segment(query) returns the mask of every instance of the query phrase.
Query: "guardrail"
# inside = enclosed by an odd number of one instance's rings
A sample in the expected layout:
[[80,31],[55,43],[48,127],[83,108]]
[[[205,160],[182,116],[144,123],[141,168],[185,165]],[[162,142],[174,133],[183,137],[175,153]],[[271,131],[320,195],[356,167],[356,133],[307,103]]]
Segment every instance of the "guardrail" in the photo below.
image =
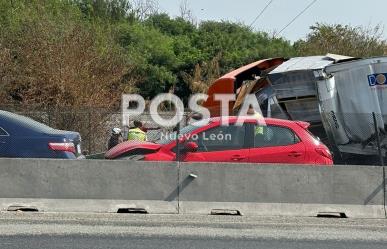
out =
[[283,165],[229,164],[194,163],[172,163],[90,160],[7,159],[0,159],[0,211],[8,211],[79,212],[108,212],[169,213],[268,215],[316,216],[332,216],[362,218],[386,218],[386,179],[385,172],[387,168],[371,166],[348,166],[326,167]]

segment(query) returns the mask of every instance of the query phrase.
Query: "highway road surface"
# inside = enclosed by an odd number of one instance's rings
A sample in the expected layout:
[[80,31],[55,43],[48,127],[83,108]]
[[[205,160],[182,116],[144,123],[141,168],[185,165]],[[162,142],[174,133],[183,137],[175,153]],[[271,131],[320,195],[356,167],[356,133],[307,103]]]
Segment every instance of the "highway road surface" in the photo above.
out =
[[161,215],[117,214],[74,214],[52,213],[5,213],[0,213],[0,249],[47,249],[51,248],[56,249],[72,248],[93,249],[103,248],[105,249],[140,248],[148,249],[153,248],[161,249],[210,248],[218,249],[223,248],[276,248],[296,249],[311,248],[315,249],[324,248],[328,249],[336,248],[355,249],[359,248],[376,249],[387,249],[387,220],[375,219],[344,219],[277,217],[214,216],[194,215]]

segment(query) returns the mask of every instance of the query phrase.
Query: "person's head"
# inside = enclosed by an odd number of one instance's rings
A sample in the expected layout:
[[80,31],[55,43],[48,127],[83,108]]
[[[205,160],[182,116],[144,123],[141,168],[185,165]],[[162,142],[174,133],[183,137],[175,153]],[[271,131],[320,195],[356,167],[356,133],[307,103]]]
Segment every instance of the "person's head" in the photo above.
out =
[[137,128],[142,128],[143,126],[142,122],[138,120],[135,120],[133,123],[134,127]]
[[122,132],[120,128],[113,128],[112,130],[112,134],[117,136],[121,135],[121,131]]
[[253,115],[257,112],[253,109],[255,108],[249,107],[248,111],[247,109],[247,114],[249,115]]

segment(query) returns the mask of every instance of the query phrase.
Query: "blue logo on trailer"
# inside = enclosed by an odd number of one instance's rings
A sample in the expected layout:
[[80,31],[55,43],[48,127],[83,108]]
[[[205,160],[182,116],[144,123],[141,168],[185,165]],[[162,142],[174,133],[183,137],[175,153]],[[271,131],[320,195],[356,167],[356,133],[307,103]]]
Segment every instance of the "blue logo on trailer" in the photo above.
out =
[[370,88],[371,87],[378,86],[382,86],[387,85],[387,73],[379,73],[381,74],[376,74],[368,75],[368,80]]

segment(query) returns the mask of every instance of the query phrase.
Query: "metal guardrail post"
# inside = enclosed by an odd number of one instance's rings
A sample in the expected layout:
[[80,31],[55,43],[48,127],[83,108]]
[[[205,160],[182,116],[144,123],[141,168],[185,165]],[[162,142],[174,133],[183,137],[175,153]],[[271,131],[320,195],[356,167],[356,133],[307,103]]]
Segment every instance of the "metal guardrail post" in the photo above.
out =
[[380,139],[378,126],[377,125],[376,115],[375,112],[372,113],[373,117],[374,125],[376,137],[377,144],[378,148],[378,152],[380,160],[381,166],[384,166],[384,160],[382,152]]
[[88,143],[87,141],[88,145],[87,143],[88,149],[88,153],[92,153],[91,146],[91,131],[92,133],[91,128],[91,116],[90,109],[87,113],[88,117],[88,133],[87,137]]
[[179,122],[176,127],[176,161],[179,162],[180,160],[180,145],[179,141],[180,127],[180,122]]
[[182,190],[180,184],[180,146],[179,140],[180,128],[180,123],[181,125],[180,121],[177,125],[176,130],[176,163],[178,171],[177,177],[177,181],[178,185],[177,188],[177,213],[180,214],[180,194]]

